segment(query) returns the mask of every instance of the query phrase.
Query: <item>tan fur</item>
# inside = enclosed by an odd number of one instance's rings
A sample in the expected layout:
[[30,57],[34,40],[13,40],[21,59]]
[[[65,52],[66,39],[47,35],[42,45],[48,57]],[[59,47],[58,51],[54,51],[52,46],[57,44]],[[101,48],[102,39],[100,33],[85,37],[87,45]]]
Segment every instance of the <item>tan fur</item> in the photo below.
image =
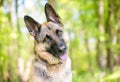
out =
[[45,7],[45,13],[47,20],[47,22],[43,24],[39,24],[39,23],[29,16],[26,15],[24,18],[25,23],[28,30],[31,36],[35,37],[34,48],[35,53],[34,58],[32,65],[31,75],[30,78],[30,82],[71,82],[72,80],[71,66],[71,62],[69,57],[67,57],[67,48],[66,44],[67,44],[65,39],[66,37],[64,39],[64,34],[63,29],[64,27],[59,16],[48,2],[47,4],[46,2]]
[[[48,46],[49,46],[49,45],[41,43],[37,43],[35,40],[35,45],[34,47],[37,55],[35,55],[35,58],[33,62],[32,71],[31,82],[71,82],[72,75],[71,74],[71,67],[70,67],[71,65],[69,57],[68,56],[67,60],[64,61],[57,58],[50,54],[51,53],[46,52],[45,47]],[[47,30],[46,25],[49,26],[50,26],[54,27],[52,29],[53,32],[57,27],[58,29],[57,24],[55,27],[55,24],[50,23],[52,22],[47,22],[49,23],[44,23],[46,24],[41,26],[43,26],[44,30],[42,30],[43,32],[40,34],[44,34],[41,36],[45,36],[44,35],[46,31],[44,33],[44,31],[45,30]],[[49,35],[53,36],[52,35],[52,33],[49,33],[49,29],[48,31]],[[62,28],[61,30],[63,30]]]

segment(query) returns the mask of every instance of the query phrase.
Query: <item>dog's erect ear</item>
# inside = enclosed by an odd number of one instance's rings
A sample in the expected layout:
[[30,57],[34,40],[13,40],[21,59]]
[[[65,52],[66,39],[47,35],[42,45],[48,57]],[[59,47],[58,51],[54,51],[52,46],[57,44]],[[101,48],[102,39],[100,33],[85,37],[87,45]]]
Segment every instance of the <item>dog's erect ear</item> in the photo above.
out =
[[45,12],[47,20],[48,21],[52,21],[57,23],[61,23],[59,15],[56,13],[52,6],[48,3],[46,3],[45,6]]
[[30,35],[35,36],[36,34],[36,33],[40,32],[40,24],[33,19],[29,16],[25,15],[27,16],[24,16],[24,20],[27,28],[30,34]]

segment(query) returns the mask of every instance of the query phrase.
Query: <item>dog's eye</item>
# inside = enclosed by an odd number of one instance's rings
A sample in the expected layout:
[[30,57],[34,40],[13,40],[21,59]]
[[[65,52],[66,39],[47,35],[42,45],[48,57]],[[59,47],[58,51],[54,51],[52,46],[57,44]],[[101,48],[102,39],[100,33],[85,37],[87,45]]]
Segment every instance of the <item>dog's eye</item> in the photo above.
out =
[[62,37],[62,31],[57,30],[56,33],[58,37]]
[[43,42],[50,43],[51,42],[51,38],[48,36],[46,36]]

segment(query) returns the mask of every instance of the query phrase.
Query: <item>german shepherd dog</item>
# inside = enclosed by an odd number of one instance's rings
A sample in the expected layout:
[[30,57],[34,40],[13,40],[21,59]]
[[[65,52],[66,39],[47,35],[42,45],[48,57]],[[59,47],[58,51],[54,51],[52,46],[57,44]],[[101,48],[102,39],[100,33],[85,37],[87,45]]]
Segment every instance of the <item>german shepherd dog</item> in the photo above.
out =
[[34,45],[34,49],[35,53],[34,58],[32,65],[32,69],[31,73],[30,82],[71,82],[72,78],[71,69],[71,64],[70,59],[67,54],[67,45],[65,40],[64,37],[63,29],[64,29],[63,25],[60,18],[56,12],[50,4],[46,3],[45,6],[45,13],[47,20],[48,21],[42,24],[39,24],[39,23],[29,16],[24,16],[24,20],[27,28],[30,34],[31,35],[33,36],[35,40]]

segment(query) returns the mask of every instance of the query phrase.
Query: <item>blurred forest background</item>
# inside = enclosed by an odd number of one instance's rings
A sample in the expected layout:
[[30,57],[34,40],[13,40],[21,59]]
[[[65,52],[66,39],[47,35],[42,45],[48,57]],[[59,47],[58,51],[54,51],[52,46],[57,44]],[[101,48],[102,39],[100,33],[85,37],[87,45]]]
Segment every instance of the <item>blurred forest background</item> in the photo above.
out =
[[46,2],[49,2],[56,10],[60,16],[64,24],[65,29],[69,36],[69,54],[71,58],[72,62],[72,64],[73,82],[120,82],[120,0],[0,0],[0,82],[27,82],[29,78],[30,67],[33,56],[33,44],[34,40],[29,34],[25,26],[23,18],[25,14],[29,15],[41,23],[45,22],[46,21],[44,11],[44,6]]

